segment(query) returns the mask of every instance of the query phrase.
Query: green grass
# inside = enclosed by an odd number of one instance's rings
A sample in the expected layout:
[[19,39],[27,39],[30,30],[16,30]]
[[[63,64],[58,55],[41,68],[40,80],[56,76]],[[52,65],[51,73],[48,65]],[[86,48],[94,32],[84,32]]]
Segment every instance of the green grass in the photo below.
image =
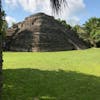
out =
[[4,77],[3,96],[3,100],[35,100],[36,97],[40,100],[100,100],[100,49],[97,49],[93,48],[95,49],[82,50],[74,51],[54,52],[33,53],[31,52],[5,52],[4,55]]

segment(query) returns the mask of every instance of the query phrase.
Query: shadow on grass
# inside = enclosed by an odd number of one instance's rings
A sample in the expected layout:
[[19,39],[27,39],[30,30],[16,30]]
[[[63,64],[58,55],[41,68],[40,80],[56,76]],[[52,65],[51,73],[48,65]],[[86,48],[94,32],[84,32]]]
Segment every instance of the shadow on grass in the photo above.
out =
[[[72,71],[66,72],[61,70],[57,71],[44,71],[36,69],[6,69],[8,70],[4,70],[4,78],[3,95],[3,100],[100,100],[100,78],[95,76],[87,75],[81,73],[73,72]],[[34,99],[37,98],[39,99]]]

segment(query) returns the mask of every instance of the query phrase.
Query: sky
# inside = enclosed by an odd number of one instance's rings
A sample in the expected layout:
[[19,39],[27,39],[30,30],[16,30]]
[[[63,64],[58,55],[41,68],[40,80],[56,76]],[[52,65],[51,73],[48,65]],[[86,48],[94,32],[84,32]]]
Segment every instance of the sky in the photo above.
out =
[[60,19],[66,20],[67,23],[73,26],[78,24],[81,25],[85,23],[89,18],[94,17],[100,17],[100,0],[66,0],[68,6],[65,7],[67,8],[62,7],[62,13],[61,13],[58,15],[54,15],[52,12],[52,10],[50,4],[50,0],[2,0],[3,9],[5,10],[6,14],[6,19],[10,27],[13,24],[11,23],[16,23],[22,21],[27,17],[36,13],[42,12],[48,15],[54,16],[57,20],[57,18],[62,18]]

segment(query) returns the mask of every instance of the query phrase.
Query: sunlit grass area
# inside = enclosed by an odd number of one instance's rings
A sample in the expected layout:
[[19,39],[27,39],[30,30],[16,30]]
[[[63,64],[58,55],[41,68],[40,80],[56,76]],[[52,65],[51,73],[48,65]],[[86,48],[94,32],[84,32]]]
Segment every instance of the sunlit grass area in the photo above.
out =
[[72,51],[52,52],[4,52],[4,68],[3,66],[4,72],[4,77],[3,96],[3,100],[52,100],[100,100],[100,49],[98,49],[92,48],[94,49],[82,50]]

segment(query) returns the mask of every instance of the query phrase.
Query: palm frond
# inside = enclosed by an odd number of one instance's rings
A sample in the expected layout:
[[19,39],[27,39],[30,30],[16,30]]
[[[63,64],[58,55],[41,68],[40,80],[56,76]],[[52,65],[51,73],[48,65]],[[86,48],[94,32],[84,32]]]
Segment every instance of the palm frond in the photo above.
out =
[[52,9],[54,13],[59,14],[59,13],[61,10],[62,6],[66,6],[67,2],[66,0],[50,0]]

